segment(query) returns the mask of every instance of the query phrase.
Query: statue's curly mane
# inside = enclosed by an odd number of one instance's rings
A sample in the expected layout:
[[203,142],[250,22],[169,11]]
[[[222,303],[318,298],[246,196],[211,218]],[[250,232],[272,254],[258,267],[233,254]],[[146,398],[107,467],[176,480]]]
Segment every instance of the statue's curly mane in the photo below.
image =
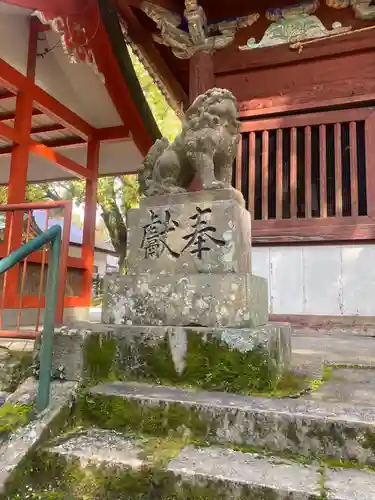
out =
[[183,128],[183,133],[187,128],[191,131],[206,128],[210,128],[214,129],[219,125],[222,120],[222,118],[215,113],[213,109],[216,104],[221,103],[225,100],[231,101],[236,105],[237,101],[233,94],[228,89],[220,89],[214,88],[202,95],[196,98],[196,99],[186,113]]

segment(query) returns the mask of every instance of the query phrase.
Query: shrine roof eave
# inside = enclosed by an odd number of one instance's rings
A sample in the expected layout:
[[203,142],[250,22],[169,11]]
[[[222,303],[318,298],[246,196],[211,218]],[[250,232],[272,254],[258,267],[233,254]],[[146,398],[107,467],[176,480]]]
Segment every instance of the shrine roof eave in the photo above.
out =
[[[47,13],[47,22],[51,23],[54,19],[51,15],[63,15],[69,5],[70,12],[79,12],[78,17],[74,16],[68,20],[77,23],[83,27],[88,34],[88,53],[97,67],[96,76],[85,64],[69,65],[69,57],[65,52],[53,29],[42,33],[38,46],[44,43],[42,56],[37,59],[36,83],[58,100],[96,127],[122,125],[129,126],[135,143],[142,154],[146,153],[153,142],[161,135],[141,89],[132,64],[116,11],[110,9],[105,1],[98,1],[87,0],[84,17],[82,11],[82,2],[50,0],[47,3],[39,0],[2,0],[0,4],[0,18],[6,16],[17,24],[16,29],[12,31],[11,24],[4,21],[5,28],[0,36],[0,47],[6,43],[10,51],[9,58],[2,49],[2,57],[14,67],[24,73],[26,57],[24,49],[21,62],[13,52],[22,51],[27,44],[28,31],[26,23],[35,9],[49,8],[40,17]],[[90,94],[94,95],[90,106],[88,103]],[[101,87],[98,83],[98,76],[102,78]],[[12,47],[13,41],[16,48]]]

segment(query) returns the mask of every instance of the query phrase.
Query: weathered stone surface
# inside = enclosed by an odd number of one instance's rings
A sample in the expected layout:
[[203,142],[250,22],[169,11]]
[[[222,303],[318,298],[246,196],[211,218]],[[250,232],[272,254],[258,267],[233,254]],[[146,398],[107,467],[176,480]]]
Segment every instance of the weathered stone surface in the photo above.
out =
[[[375,408],[361,408],[357,405],[330,403],[291,399],[276,399],[256,398],[216,392],[191,391],[175,388],[123,382],[98,386],[90,390],[93,399],[87,409],[89,415],[92,410],[95,421],[100,422],[100,408],[105,400],[109,412],[112,402],[119,415],[119,401],[123,401],[123,409],[124,419],[121,427],[126,430],[128,404],[133,417],[132,426],[138,426],[142,429],[143,421],[155,420],[158,433],[167,432],[172,427],[177,430],[175,418],[176,414],[184,415],[184,423],[193,435],[201,439],[209,439],[216,442],[255,447],[276,452],[286,452],[311,457],[327,456],[336,459],[352,460],[360,463],[375,464]],[[139,407],[139,414],[134,410]]]
[[[60,328],[55,331],[54,340],[53,369],[63,368],[63,373],[67,380],[77,380],[82,377],[93,380],[122,379],[142,379],[160,381],[167,383],[188,383],[193,386],[211,388],[227,388],[227,390],[270,390],[284,372],[288,369],[291,355],[291,332],[290,325],[273,323],[253,329],[156,327],[92,325],[83,323],[73,328]],[[38,358],[39,341],[34,355]]]
[[363,368],[332,368],[330,378],[314,392],[306,397],[316,400],[344,403],[357,404],[361,406],[368,406],[373,407],[375,400],[375,369]]
[[168,465],[167,470],[173,473],[181,483],[187,483],[192,486],[197,485],[206,487],[215,491],[215,486],[220,486],[221,491],[225,491],[225,496],[219,498],[257,498],[277,500],[317,500],[321,498],[319,484],[320,476],[318,470],[314,467],[305,466],[273,458],[264,458],[258,455],[238,452],[218,447],[201,448],[187,447]]
[[[12,474],[21,463],[29,452],[33,449],[48,431],[50,427],[56,420],[60,416],[63,409],[72,402],[74,396],[77,388],[76,384],[71,382],[58,383],[54,382],[51,388],[51,401],[49,407],[34,420],[24,427],[20,428],[14,433],[4,442],[0,444],[0,494],[3,492]],[[37,382],[34,381],[32,393],[36,395]]]
[[10,392],[14,391],[17,387],[29,374],[32,359],[31,352],[15,352],[6,349],[0,348],[0,390],[8,391]]
[[328,330],[324,331],[315,331],[307,329],[300,329],[294,332],[293,339],[293,350],[295,354],[302,354],[306,356],[320,356],[326,364],[342,365],[368,367],[375,368],[375,342],[373,336],[366,336],[353,333],[353,336],[347,332],[333,331]]
[[57,454],[72,459],[77,458],[84,465],[90,462],[94,462],[98,465],[105,464],[126,466],[134,469],[138,469],[146,463],[141,457],[141,449],[134,438],[130,437],[125,437],[121,434],[115,431],[96,429],[89,429],[62,441],[55,446],[47,448],[50,453]]
[[[63,374],[65,380],[70,381],[76,381],[80,379],[83,372],[83,367],[84,345],[85,340],[90,333],[84,328],[64,327],[55,328],[54,335],[53,350],[52,373],[59,372]],[[35,342],[33,355],[34,363],[34,369],[38,370],[39,366],[39,356],[42,339],[42,332],[37,338]],[[89,327],[90,323],[83,323]]]
[[102,322],[110,324],[185,326],[193,325],[207,327],[254,327],[266,324],[268,319],[267,283],[265,279],[250,274],[242,275],[231,274],[226,276],[214,274],[164,275],[140,274],[136,276],[106,277]]
[[[129,233],[128,240],[128,269],[131,274],[147,273],[152,274],[177,274],[218,273],[219,275],[231,273],[247,274],[251,272],[251,218],[249,212],[245,209],[243,197],[239,191],[232,189],[204,191],[152,197],[141,201],[140,208],[129,211],[128,220]],[[190,240],[186,235],[193,234],[195,230],[200,231],[188,247]],[[198,251],[198,236],[202,237],[202,256]],[[152,237],[154,242],[151,248],[148,244]],[[197,209],[204,212],[199,216]],[[171,250],[179,256],[172,255]]]
[[234,189],[223,189],[152,197],[142,201],[140,208],[129,212],[129,235],[128,276],[106,277],[103,310],[103,322],[112,324],[171,325],[182,326],[193,325],[205,327],[252,327],[264,324],[268,321],[268,296],[266,279],[251,275],[251,218],[244,206],[242,195]]
[[325,485],[328,500],[373,500],[375,497],[375,473],[366,471],[348,469],[337,469],[335,470],[327,469]]

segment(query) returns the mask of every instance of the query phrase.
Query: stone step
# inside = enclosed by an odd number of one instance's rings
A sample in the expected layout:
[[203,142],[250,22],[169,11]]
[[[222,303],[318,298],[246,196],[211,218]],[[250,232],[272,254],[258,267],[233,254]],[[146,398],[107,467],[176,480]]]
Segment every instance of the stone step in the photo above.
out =
[[[202,448],[190,446],[184,447],[175,452],[175,457],[158,466],[145,456],[144,439],[126,436],[112,431],[91,429],[83,433],[69,438],[48,449],[49,454],[63,459],[68,464],[74,463],[83,470],[89,465],[90,483],[95,485],[96,471],[100,471],[98,477],[104,490],[111,492],[114,476],[121,482],[122,488],[119,498],[132,498],[132,494],[144,492],[145,496],[136,496],[136,498],[175,498],[204,499],[212,498],[229,499],[256,499],[298,500],[373,500],[375,488],[375,473],[360,470],[342,469],[335,470],[315,465],[303,465],[290,460],[273,457],[265,457],[258,454],[242,452],[216,446]],[[60,471],[62,483],[65,488],[71,488],[78,494],[77,485],[70,482],[71,468],[63,469],[60,462]],[[84,483],[84,475],[75,475]],[[85,498],[91,498],[87,490]],[[135,484],[138,491],[132,491]],[[133,482],[128,479],[133,476]],[[106,472],[103,476],[103,467]]]
[[259,494],[255,498],[269,499],[312,500],[318,499],[325,500],[373,500],[375,488],[375,473],[361,470],[318,468],[316,466],[304,465],[272,457],[265,458],[255,454],[245,453],[217,447],[201,448],[187,447],[173,460],[168,465],[167,470],[172,472],[183,483],[204,485],[213,490],[219,488],[220,493],[227,493],[226,497],[219,498],[254,498],[250,494]]
[[[289,369],[291,350],[291,332],[290,325],[282,323],[271,323],[254,328],[210,328],[192,327],[116,325],[89,324],[79,323],[74,328],[62,327],[56,328],[54,336],[53,372],[64,366],[64,376],[66,380],[85,380],[85,386],[109,380],[144,380],[158,382],[162,381],[167,385],[184,385],[211,390],[225,390],[237,393],[263,392],[274,390],[282,377]],[[36,344],[36,362],[39,356],[40,338]]]
[[348,460],[375,465],[375,407],[361,407],[347,403],[331,403],[306,399],[279,399],[247,397],[227,393],[196,391],[137,383],[115,382],[96,386],[90,389],[82,408],[82,412],[86,421],[100,427],[145,432],[149,434],[167,433],[171,430],[184,433],[188,429],[194,438],[225,444],[230,444],[268,450],[275,453],[290,453],[301,456],[314,457],[326,456],[339,460]]

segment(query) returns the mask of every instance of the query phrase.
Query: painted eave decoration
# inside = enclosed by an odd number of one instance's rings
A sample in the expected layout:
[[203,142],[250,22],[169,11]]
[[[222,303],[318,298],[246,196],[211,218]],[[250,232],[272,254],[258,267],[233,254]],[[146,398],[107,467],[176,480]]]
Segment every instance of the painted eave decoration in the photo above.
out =
[[[273,21],[266,31],[262,39],[258,44],[254,38],[250,38],[245,46],[240,46],[239,50],[249,50],[258,48],[269,47],[285,44],[295,44],[304,40],[309,40],[328,37],[334,35],[346,33],[352,30],[351,26],[343,26],[338,22],[334,22],[331,29],[326,28],[316,15],[313,15],[319,7],[319,0],[312,0],[283,8],[275,8],[266,10],[266,17],[269,21]],[[343,3],[336,0],[336,3]],[[326,0],[333,2],[335,0]]]
[[351,7],[355,13],[355,17],[362,20],[371,20],[375,19],[375,4],[373,0],[326,0],[327,6],[337,9],[347,8]]
[[176,57],[183,59],[189,59],[198,51],[212,52],[225,47],[233,42],[237,31],[242,28],[250,26],[260,18],[258,13],[210,24],[208,23],[204,10],[199,4],[198,0],[185,0],[185,8],[184,15],[181,16],[157,5],[147,1],[143,1],[141,5],[142,10],[155,22],[160,32],[154,35],[154,39],[157,43],[169,46]]
[[53,14],[36,10],[32,13],[44,24],[50,26],[52,30],[60,35],[61,44],[71,63],[84,63],[90,66],[103,82],[105,81],[104,76],[99,70],[95,58],[94,54],[90,46],[90,42],[95,33],[90,36],[86,29],[74,15],[70,15],[56,16]]

